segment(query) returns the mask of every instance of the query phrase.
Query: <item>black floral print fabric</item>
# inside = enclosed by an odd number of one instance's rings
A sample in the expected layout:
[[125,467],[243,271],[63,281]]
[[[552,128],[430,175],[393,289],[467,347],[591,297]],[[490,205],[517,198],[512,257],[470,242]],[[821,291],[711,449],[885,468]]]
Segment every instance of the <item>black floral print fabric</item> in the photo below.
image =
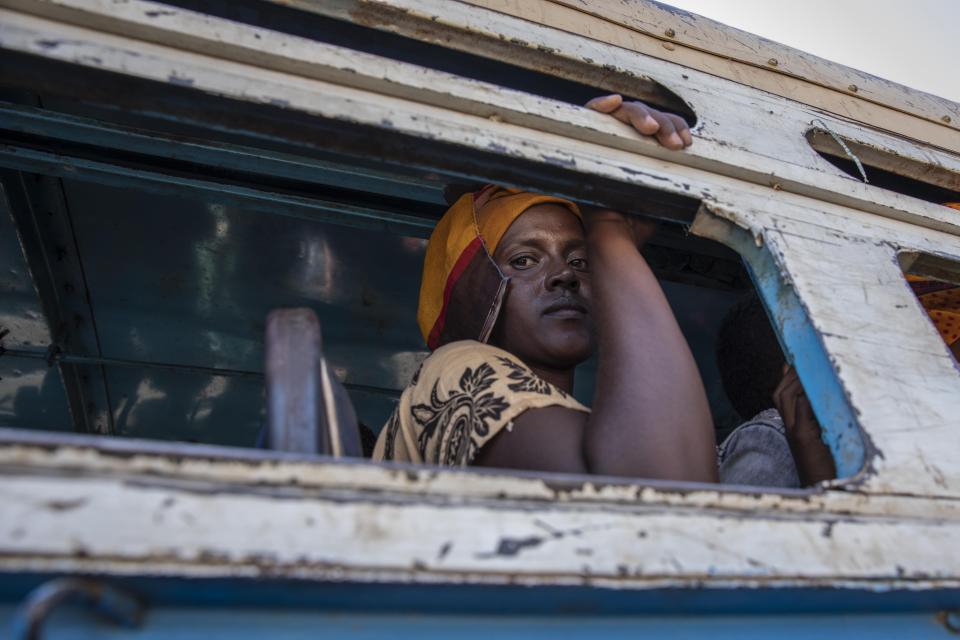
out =
[[447,466],[465,466],[471,463],[483,445],[503,429],[511,427],[514,419],[528,409],[556,405],[584,412],[589,410],[562,391],[537,376],[521,362],[506,351],[474,341],[460,341],[441,347],[427,358],[401,396],[400,402],[378,438],[374,459],[436,464]]

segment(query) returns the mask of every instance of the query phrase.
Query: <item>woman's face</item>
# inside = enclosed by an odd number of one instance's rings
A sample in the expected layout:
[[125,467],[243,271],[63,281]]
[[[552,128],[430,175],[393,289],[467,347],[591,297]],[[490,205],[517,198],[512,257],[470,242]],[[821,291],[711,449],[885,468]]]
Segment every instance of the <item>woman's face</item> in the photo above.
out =
[[589,357],[593,349],[593,335],[590,311],[590,287],[584,233],[580,220],[565,207],[554,204],[542,204],[529,208],[509,228],[501,240],[493,256],[503,273],[511,279],[505,301],[489,342],[512,353],[531,366],[537,365],[557,369],[572,368]]

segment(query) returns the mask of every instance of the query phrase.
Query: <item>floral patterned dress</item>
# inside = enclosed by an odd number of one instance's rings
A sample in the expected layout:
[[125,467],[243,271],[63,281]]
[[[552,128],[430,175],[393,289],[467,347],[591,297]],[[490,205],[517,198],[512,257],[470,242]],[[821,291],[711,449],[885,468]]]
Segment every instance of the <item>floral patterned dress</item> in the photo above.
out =
[[466,467],[473,461],[481,447],[503,429],[511,429],[515,419],[526,410],[550,406],[561,406],[586,413],[590,410],[566,393],[540,378],[511,353],[476,341],[467,340],[450,343],[436,350],[425,360],[404,392],[397,407],[380,434],[372,459]]

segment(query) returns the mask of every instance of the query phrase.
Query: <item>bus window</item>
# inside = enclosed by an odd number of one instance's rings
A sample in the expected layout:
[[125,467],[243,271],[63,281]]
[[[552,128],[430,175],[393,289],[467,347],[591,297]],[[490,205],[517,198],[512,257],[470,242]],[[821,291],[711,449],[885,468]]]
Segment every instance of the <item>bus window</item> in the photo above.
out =
[[809,130],[806,135],[807,141],[821,158],[851,177],[885,189],[938,204],[960,201],[960,169],[951,160],[949,156],[943,156],[942,164],[925,159],[911,157],[843,136],[818,126]]
[[[960,362],[960,284],[960,271],[953,261],[927,254],[904,252],[900,257],[907,281],[927,317],[948,348],[954,359]],[[952,208],[960,208],[960,205],[952,204]]]
[[[265,425],[263,377],[265,319],[272,308],[311,307],[320,319],[327,362],[350,394],[368,449],[427,352],[416,325],[416,306],[426,240],[458,180],[435,171],[402,170],[393,165],[359,164],[342,156],[296,157],[233,145],[229,158],[258,158],[227,175],[214,166],[228,160],[222,148],[191,138],[196,156],[191,164],[171,160],[185,144],[165,130],[144,139],[143,129],[161,124],[142,121],[136,131],[99,122],[111,141],[126,141],[123,154],[37,139],[30,146],[101,161],[98,171],[48,172],[54,165],[40,163],[2,174],[9,209],[5,225],[19,232],[25,252],[10,251],[21,290],[5,292],[6,305],[25,298],[32,306],[30,330],[9,322],[1,364],[21,373],[3,376],[0,411],[3,426],[75,430],[123,437],[243,447],[257,447]],[[730,482],[794,487],[796,480],[747,480],[741,459],[769,454],[791,464],[773,394],[787,375],[786,360],[740,255],[722,244],[685,233],[700,203],[694,199],[646,190],[630,196],[611,192],[612,200],[642,215],[668,213],[643,253],[660,280],[700,368]],[[43,102],[59,112],[67,128],[93,126],[94,106],[47,96]],[[577,369],[575,396],[588,406],[595,390],[596,360],[591,359]],[[29,274],[44,285],[36,298],[26,295]],[[779,430],[773,451],[763,451],[767,429]],[[11,109],[19,119],[37,117],[36,111]],[[136,178],[123,175],[131,161],[140,169]],[[754,426],[729,439],[740,425]],[[753,478],[778,477],[775,469]],[[761,432],[758,445],[748,433]]]

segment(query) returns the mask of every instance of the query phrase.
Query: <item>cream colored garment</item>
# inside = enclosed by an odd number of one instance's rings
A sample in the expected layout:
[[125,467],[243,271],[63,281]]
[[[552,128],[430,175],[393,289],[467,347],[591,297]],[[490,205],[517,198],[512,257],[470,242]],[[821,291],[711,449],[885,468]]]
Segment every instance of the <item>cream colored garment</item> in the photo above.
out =
[[537,376],[515,356],[499,348],[471,340],[454,342],[437,349],[425,361],[401,396],[400,403],[379,435],[372,459],[455,466],[469,466],[483,445],[501,431],[512,427],[513,420],[526,410],[549,406],[561,406],[584,412],[590,411],[571,396]]

